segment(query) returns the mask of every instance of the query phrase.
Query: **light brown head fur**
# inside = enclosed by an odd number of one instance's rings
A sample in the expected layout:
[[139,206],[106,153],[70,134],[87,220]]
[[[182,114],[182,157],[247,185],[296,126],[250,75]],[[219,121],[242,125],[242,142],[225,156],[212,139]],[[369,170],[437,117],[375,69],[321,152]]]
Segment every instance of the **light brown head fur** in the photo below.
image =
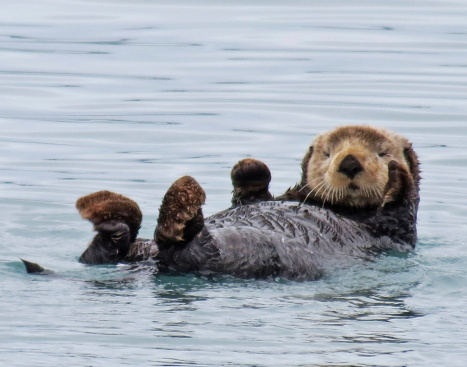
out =
[[365,126],[344,126],[329,132],[318,135],[314,140],[302,163],[302,169],[303,173],[301,185],[308,193],[308,198],[323,204],[336,205],[348,207],[365,207],[382,205],[385,187],[388,181],[388,165],[390,161],[395,161],[410,174],[417,188],[419,179],[418,160],[410,143],[406,138],[384,129]]

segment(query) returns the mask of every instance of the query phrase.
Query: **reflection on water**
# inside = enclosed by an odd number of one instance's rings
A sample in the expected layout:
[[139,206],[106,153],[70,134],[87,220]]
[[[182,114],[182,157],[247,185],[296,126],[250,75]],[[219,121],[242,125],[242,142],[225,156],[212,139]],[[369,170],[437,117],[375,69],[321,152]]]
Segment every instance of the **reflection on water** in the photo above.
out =
[[[291,3],[257,0],[247,3],[179,0],[171,3],[139,1],[46,1],[38,5],[30,1],[4,4],[0,18],[0,128],[0,199],[3,215],[0,248],[1,334],[9,337],[0,346],[0,364],[10,366],[51,365],[268,366],[356,365],[360,366],[461,365],[466,360],[465,291],[467,256],[466,191],[467,127],[466,7],[463,1],[366,1],[351,2],[298,0]],[[385,256],[375,262],[332,272],[319,282],[249,281],[220,277],[152,275],[151,265],[86,267],[76,261],[93,235],[91,225],[80,219],[73,206],[77,197],[106,188],[131,197],[139,203],[145,218],[139,235],[151,238],[164,191],[178,176],[192,174],[207,191],[206,216],[230,206],[230,168],[242,157],[257,157],[270,165],[273,178],[271,190],[276,196],[300,179],[300,161],[314,135],[341,124],[370,124],[389,128],[410,137],[419,155],[423,172],[417,253],[406,257]],[[26,275],[18,258],[26,258],[56,271],[57,277],[33,277]]]

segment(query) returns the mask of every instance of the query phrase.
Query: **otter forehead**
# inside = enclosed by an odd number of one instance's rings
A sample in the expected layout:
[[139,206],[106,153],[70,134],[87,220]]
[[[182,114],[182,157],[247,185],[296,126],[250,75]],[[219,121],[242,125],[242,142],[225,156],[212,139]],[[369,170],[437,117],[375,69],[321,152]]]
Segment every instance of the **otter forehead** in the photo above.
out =
[[344,127],[339,127],[332,131],[318,135],[314,140],[312,144],[315,150],[326,150],[328,153],[337,147],[350,146],[356,146],[383,153],[387,151],[398,152],[402,153],[404,146],[408,144],[408,141],[404,138],[383,128],[377,128],[366,126],[342,126]]
[[336,129],[322,136],[326,140],[326,144],[330,146],[336,146],[343,142],[353,141],[357,140],[362,143],[370,147],[378,147],[390,143],[388,140],[391,140],[393,133],[390,132],[383,129],[378,129],[365,126],[344,126]]

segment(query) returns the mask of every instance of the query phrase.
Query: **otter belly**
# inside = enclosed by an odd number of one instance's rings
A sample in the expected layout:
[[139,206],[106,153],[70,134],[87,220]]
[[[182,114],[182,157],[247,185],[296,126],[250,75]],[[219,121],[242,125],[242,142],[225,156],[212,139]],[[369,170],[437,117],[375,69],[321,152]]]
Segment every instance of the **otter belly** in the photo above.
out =
[[204,228],[191,242],[162,251],[161,262],[162,267],[184,272],[190,272],[230,274],[237,277],[253,278],[283,277],[288,279],[303,280],[318,279],[325,270],[349,263],[349,259],[367,259],[382,251],[392,249],[400,251],[409,251],[411,247],[394,243],[387,237],[376,237],[368,233],[362,224],[340,216],[328,210],[312,206],[289,202],[268,201],[224,210],[206,219]]

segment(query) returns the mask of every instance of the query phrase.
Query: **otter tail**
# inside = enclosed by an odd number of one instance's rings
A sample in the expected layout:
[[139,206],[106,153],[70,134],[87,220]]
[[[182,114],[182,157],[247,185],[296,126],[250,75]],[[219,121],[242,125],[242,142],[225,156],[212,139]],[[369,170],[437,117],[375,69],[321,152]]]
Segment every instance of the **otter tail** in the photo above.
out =
[[25,266],[26,270],[28,274],[51,274],[54,273],[50,270],[46,269],[42,267],[36,263],[31,262],[23,259],[20,259],[23,263]]

